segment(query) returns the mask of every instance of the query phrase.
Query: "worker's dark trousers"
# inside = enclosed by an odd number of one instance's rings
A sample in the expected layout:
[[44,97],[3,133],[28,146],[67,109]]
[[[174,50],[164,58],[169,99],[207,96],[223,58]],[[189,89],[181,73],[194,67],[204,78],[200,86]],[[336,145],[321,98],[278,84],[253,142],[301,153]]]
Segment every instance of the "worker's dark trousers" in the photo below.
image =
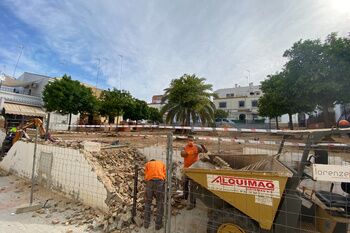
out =
[[195,205],[196,203],[196,199],[195,199],[191,185],[192,181],[188,176],[184,175],[183,178],[183,197],[186,201],[187,200],[189,196],[190,205],[191,204]]
[[153,197],[157,198],[156,199],[156,205],[157,209],[156,216],[156,226],[162,226],[162,220],[164,209],[164,199],[165,189],[164,182],[165,181],[156,179],[157,180],[154,180],[146,181],[145,200],[144,221],[144,226],[147,227],[150,225],[151,212],[151,208]]

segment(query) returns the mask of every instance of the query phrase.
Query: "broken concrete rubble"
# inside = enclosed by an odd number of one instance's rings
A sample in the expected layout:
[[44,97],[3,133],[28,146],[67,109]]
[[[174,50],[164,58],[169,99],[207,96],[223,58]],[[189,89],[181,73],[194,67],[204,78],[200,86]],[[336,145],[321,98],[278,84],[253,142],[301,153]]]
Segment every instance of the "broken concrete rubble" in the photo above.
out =
[[[146,157],[135,148],[129,147],[119,147],[102,145],[101,150],[94,150],[93,143],[89,143],[82,141],[58,141],[49,143],[61,147],[79,149],[81,154],[83,154],[97,176],[107,191],[107,198],[105,202],[108,207],[108,212],[96,214],[97,212],[93,210],[75,210],[69,203],[61,207],[54,206],[45,216],[50,216],[54,212],[69,212],[73,211],[73,213],[68,215],[65,220],[61,220],[61,224],[68,225],[75,225],[88,224],[88,229],[90,229],[107,232],[111,232],[115,230],[119,230],[123,232],[128,231],[133,228],[142,226],[142,218],[144,206],[144,166],[146,162]],[[135,164],[139,167],[137,202],[136,207],[138,216],[137,220],[133,219],[131,213],[133,200]],[[172,181],[173,190],[179,189],[181,182],[174,174]],[[178,204],[181,203],[173,198],[172,205],[179,208],[185,207]],[[178,171],[178,164],[174,163],[173,171]],[[84,146],[89,148],[89,150],[84,150]],[[173,211],[172,214],[177,214],[178,211]],[[99,215],[104,217],[97,217]]]
[[[124,230],[136,227],[133,223],[134,223],[138,226],[142,225],[142,216],[144,205],[144,166],[146,162],[146,157],[135,148],[127,147],[121,148],[106,148],[98,152],[85,153],[88,159],[92,164],[99,178],[104,184],[109,193],[106,203],[109,207],[109,211],[105,216],[103,221],[99,221],[102,225],[95,221],[94,226],[102,227],[103,230],[108,232],[114,230]],[[136,207],[137,211],[137,218],[132,219],[131,212],[132,208],[134,185],[135,165],[138,165],[138,184],[137,203]],[[172,180],[174,189],[179,189],[181,184],[180,180],[176,178],[176,174],[173,174]],[[180,202],[173,197],[172,205],[176,207]],[[173,171],[176,171],[178,164],[174,162]],[[184,208],[180,204],[179,208]],[[175,214],[179,211],[175,211],[173,213]]]

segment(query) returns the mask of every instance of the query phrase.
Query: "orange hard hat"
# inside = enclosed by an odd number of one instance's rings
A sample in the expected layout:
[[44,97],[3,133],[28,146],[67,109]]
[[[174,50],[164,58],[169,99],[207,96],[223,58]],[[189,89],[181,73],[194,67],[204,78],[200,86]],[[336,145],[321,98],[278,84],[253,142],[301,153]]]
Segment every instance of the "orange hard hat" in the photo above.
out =
[[350,127],[350,125],[349,121],[345,120],[341,120],[338,122],[338,126],[341,127]]

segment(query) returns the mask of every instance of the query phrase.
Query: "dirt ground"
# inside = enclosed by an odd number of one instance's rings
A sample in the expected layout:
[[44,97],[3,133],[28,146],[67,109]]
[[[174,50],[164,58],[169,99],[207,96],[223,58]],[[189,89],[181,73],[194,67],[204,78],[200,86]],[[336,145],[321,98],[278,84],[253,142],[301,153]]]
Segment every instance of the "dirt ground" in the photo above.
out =
[[4,172],[0,170],[0,232],[9,233],[20,233],[24,232],[29,233],[45,233],[49,232],[58,233],[72,233],[87,232],[90,223],[77,222],[79,221],[68,223],[73,216],[83,212],[87,207],[79,203],[74,202],[60,195],[49,192],[43,188],[35,187],[34,198],[34,205],[39,203],[43,205],[47,200],[46,207],[36,211],[19,214],[15,214],[16,208],[21,207],[28,206],[30,198],[30,183],[26,180],[10,175],[9,176]]
[[[210,153],[217,153],[221,152],[233,154],[242,154],[244,145],[261,149],[263,148],[273,151],[277,151],[283,136],[281,135],[269,133],[251,133],[229,132],[195,132],[194,136],[197,137],[204,138],[207,140],[196,140],[196,143],[205,145],[208,149]],[[90,141],[100,142],[104,144],[110,144],[117,141],[121,144],[127,144],[137,148],[144,148],[156,146],[162,148],[166,148],[167,139],[166,134],[170,131],[158,130],[141,130],[143,131],[131,132],[120,132],[116,133],[115,131],[105,132],[98,131],[90,132],[77,132],[75,131],[62,133],[58,132],[53,132],[52,134],[55,139],[66,141],[66,140],[79,141],[89,140]],[[186,143],[185,136],[177,134],[172,134],[176,137],[173,141],[173,147],[174,151],[180,151]],[[324,143],[336,143],[334,142],[350,144],[349,136],[335,136],[329,140],[321,141]],[[306,136],[301,134],[297,134],[294,136],[290,136],[285,140],[291,143],[306,143]],[[301,147],[289,146],[285,146],[284,149],[290,151],[300,152],[304,149]],[[231,139],[248,141],[255,142],[246,144],[230,141],[223,141],[226,140]],[[333,151],[337,150],[341,152],[345,152],[345,149],[338,149],[332,148]],[[225,140],[219,142],[216,140],[217,136]],[[265,142],[274,143],[273,145],[269,145],[259,142]]]
[[[102,232],[105,231],[92,229],[92,225],[97,224],[93,221],[87,221],[91,215],[103,216],[99,212],[81,204],[70,200],[57,194],[38,187],[35,188],[34,197],[34,203],[39,203],[43,204],[48,200],[46,207],[36,211],[19,214],[14,214],[18,207],[28,206],[30,193],[30,183],[26,180],[17,177],[12,175],[7,175],[5,171],[0,170],[0,232],[7,233],[45,233],[49,232],[58,233]],[[184,209],[180,211],[178,215],[172,217],[172,232],[181,232],[196,233],[205,232],[207,219],[207,208],[199,201],[196,208],[189,211]],[[158,231],[155,231],[153,220],[148,229],[135,227],[131,232],[149,233],[153,232],[164,232],[164,228]]]

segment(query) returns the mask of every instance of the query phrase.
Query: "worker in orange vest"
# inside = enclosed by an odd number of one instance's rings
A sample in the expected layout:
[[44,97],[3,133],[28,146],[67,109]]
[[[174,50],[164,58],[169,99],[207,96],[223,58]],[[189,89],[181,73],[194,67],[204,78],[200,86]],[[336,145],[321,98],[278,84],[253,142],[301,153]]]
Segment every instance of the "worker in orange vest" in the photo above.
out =
[[350,127],[350,124],[348,120],[343,120],[345,119],[341,120],[338,122],[338,127],[341,128],[346,128]]
[[[188,168],[194,163],[199,160],[199,153],[206,153],[208,152],[205,146],[203,145],[198,145],[194,143],[194,137],[192,136],[188,136],[187,144],[183,149],[181,152],[181,157],[185,158],[184,159],[184,168]],[[190,178],[185,175],[183,175],[183,182],[182,180],[183,188],[183,199],[187,200],[189,196],[190,201],[189,199],[190,204],[187,207],[188,210],[192,209],[195,207],[196,201],[193,194],[192,190],[189,190],[191,186],[190,182],[191,182]]]
[[165,184],[164,186],[166,175],[166,168],[163,162],[152,159],[146,163],[145,168],[145,179],[146,183],[145,190],[145,198],[144,221],[144,226],[146,229],[149,228],[151,215],[151,208],[153,197],[157,198],[156,199],[156,208],[157,208],[155,224],[156,224],[155,229],[157,230],[161,229],[163,225],[162,221],[164,209],[164,204]]

